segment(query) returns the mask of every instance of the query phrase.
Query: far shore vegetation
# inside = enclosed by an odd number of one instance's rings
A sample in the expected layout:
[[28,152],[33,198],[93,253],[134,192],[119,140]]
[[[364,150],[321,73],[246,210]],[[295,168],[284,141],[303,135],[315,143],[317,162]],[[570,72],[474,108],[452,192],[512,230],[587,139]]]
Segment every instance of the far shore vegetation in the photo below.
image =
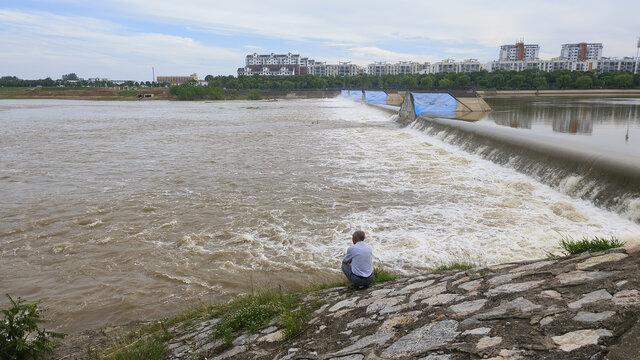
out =
[[640,75],[629,72],[614,72],[600,73],[594,70],[585,72],[564,70],[546,72],[535,69],[520,71],[497,71],[493,72],[481,71],[466,73],[406,74],[377,76],[373,75],[341,76],[332,77],[311,75],[271,76],[256,75],[248,76],[205,76],[206,86],[194,82],[170,86],[170,84],[146,81],[129,81],[117,84],[108,80],[90,81],[79,79],[74,73],[63,75],[63,79],[55,80],[50,78],[34,80],[25,80],[12,76],[4,76],[0,78],[0,96],[11,89],[20,88],[26,89],[42,87],[50,91],[54,89],[115,88],[127,90],[140,90],[159,87],[164,88],[169,87],[170,98],[181,100],[205,100],[256,99],[257,90],[263,99],[269,92],[282,92],[312,90],[338,91],[342,89],[395,89],[399,90],[416,89],[441,90],[469,89],[482,90],[549,90],[600,89],[640,89]]

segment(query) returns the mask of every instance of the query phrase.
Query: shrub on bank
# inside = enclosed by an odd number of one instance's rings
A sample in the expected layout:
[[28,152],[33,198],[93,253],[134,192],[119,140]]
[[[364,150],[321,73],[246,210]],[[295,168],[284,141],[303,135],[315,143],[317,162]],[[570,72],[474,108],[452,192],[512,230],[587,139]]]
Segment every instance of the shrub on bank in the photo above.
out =
[[262,98],[261,93],[257,90],[252,90],[248,93],[247,98],[249,100],[261,100]]
[[224,91],[221,87],[199,86],[189,83],[183,83],[185,84],[171,86],[169,89],[169,95],[177,98],[181,100],[223,100],[225,97]]
[[14,360],[31,359],[36,359],[43,355],[48,354],[53,352],[53,338],[63,338],[65,334],[42,330],[37,327],[45,321],[41,317],[41,311],[38,307],[38,303],[26,303],[20,298],[16,301],[7,294],[11,307],[7,309],[3,309],[4,320],[0,323],[0,359]]

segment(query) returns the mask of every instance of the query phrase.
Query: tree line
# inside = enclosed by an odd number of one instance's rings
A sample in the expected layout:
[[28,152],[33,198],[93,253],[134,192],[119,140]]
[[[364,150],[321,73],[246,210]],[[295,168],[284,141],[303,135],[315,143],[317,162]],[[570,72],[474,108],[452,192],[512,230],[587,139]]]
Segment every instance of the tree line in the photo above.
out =
[[75,73],[63,75],[61,79],[54,80],[49,77],[44,79],[30,80],[21,79],[14,76],[4,76],[0,77],[0,87],[29,87],[29,88],[41,86],[42,87],[55,87],[76,88],[99,87],[126,87],[130,88],[139,87],[167,87],[171,84],[165,82],[135,81],[128,81],[115,83],[115,82],[108,80],[104,80],[90,81],[82,79],[79,79]]
[[436,89],[458,89],[473,88],[479,90],[578,89],[619,89],[640,88],[640,74],[635,74],[628,72],[619,72],[599,73],[595,71],[583,72],[563,70],[552,72],[546,72],[535,69],[520,71],[498,71],[492,72],[482,71],[466,73],[407,74],[374,76],[376,75],[340,76],[333,77],[309,75],[284,76],[264,76],[260,75],[246,76],[217,76],[207,75],[205,79],[210,87],[217,87],[225,89],[247,90],[251,89],[268,90],[275,90],[360,89],[364,88],[403,89],[421,88]]
[[[545,72],[535,69],[521,71],[498,71],[492,72],[482,71],[466,73],[408,74],[374,76],[365,74],[356,76],[338,76],[334,77],[310,75],[280,76],[264,76],[260,75],[244,76],[205,76],[208,86],[203,87],[194,82],[171,86],[169,91],[170,95],[182,99],[225,99],[225,90],[276,90],[281,91],[306,90],[375,89],[464,89],[471,88],[479,90],[584,89],[623,89],[640,88],[640,75],[627,72],[617,72],[599,73],[595,71],[583,72],[563,70],[552,72]],[[99,81],[91,82],[79,79],[73,73],[64,75],[62,79],[54,80],[50,78],[35,80],[25,80],[12,76],[4,76],[0,78],[0,87],[93,87],[166,87],[167,83],[128,81],[122,84],[116,84],[110,81]]]

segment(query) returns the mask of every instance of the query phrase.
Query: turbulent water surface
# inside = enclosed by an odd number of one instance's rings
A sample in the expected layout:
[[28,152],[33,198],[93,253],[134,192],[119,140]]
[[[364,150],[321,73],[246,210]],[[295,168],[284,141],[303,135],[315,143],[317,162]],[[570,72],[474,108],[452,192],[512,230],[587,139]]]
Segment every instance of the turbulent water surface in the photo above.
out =
[[232,295],[265,286],[302,287],[309,283],[339,278],[339,263],[349,242],[352,230],[365,229],[378,264],[408,275],[454,261],[487,264],[543,257],[546,251],[555,251],[560,236],[613,235],[631,243],[640,241],[640,225],[619,214],[596,207],[589,201],[573,198],[512,169],[495,164],[414,127],[400,128],[389,114],[345,99],[321,99],[268,102],[109,102],[34,100],[0,101],[0,292],[41,301],[53,326],[67,332],[172,313],[189,302],[225,300]]

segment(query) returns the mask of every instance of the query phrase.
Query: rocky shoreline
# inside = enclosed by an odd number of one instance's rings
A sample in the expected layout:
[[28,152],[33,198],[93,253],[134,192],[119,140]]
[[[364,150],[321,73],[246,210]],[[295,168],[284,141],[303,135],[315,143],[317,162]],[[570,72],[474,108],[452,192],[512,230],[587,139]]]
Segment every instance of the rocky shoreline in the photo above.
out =
[[[213,351],[221,342],[210,337],[219,319],[179,324],[169,329],[173,336],[169,344],[165,359],[323,359],[346,360],[385,359],[457,360],[462,359],[610,359],[640,359],[640,245],[554,259],[546,259],[439,273],[434,273],[377,284],[365,290],[356,291],[344,288],[332,288],[307,294],[304,301],[322,303],[302,333],[287,341],[277,321],[253,334],[242,334],[233,341],[233,347],[215,355]],[[79,352],[62,358],[83,358]]]

